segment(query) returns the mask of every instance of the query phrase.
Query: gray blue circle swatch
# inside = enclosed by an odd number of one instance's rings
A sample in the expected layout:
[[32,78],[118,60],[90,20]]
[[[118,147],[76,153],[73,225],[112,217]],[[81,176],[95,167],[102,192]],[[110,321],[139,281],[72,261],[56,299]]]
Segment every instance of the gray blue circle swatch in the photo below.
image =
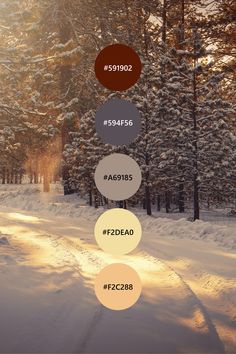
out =
[[138,110],[135,105],[127,101],[120,99],[111,99],[101,106],[101,107],[97,112],[95,118],[95,122],[96,130],[98,134],[101,138],[104,143],[115,145],[125,145],[130,143],[136,139],[140,131],[141,121],[140,114]]

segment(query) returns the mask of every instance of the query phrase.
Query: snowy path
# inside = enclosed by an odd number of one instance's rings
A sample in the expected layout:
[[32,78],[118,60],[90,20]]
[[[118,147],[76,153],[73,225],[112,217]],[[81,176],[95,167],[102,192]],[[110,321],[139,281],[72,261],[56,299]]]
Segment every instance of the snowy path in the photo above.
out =
[[[46,216],[25,211],[1,207],[0,218],[0,237],[6,237],[9,243],[3,238],[0,247],[0,282],[1,286],[0,303],[0,353],[51,353],[55,352],[82,353],[223,353],[224,349],[209,315],[199,299],[187,284],[166,261],[151,255],[149,251],[138,251],[126,257],[112,257],[97,249],[93,237],[93,223],[82,219],[56,217],[50,214]],[[102,267],[113,262],[123,262],[134,267],[140,275],[143,285],[142,296],[136,305],[129,310],[118,312],[107,310],[98,303],[93,290],[93,279]]]
[[152,242],[152,250],[149,245],[144,246],[150,253],[166,263],[172,268],[195,293],[207,311],[225,347],[225,351],[229,353],[236,353],[236,256],[235,252],[222,250],[213,243],[207,244],[203,241],[198,240],[176,239],[170,236],[162,238],[161,232],[159,238]]

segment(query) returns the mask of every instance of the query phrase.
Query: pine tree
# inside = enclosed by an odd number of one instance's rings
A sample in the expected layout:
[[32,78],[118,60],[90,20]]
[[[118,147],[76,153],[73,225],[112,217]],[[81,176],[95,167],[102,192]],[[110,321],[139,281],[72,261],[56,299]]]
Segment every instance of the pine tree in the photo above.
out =
[[95,112],[92,110],[83,115],[80,120],[80,124],[78,132],[71,132],[71,143],[66,145],[66,148],[64,152],[64,158],[69,174],[69,186],[78,192],[83,197],[89,195],[90,205],[92,205],[93,195],[94,197],[95,207],[98,203],[98,194],[94,181],[94,173],[97,165],[101,159],[112,151],[112,148],[108,145],[103,143],[96,133],[95,129],[94,120]]

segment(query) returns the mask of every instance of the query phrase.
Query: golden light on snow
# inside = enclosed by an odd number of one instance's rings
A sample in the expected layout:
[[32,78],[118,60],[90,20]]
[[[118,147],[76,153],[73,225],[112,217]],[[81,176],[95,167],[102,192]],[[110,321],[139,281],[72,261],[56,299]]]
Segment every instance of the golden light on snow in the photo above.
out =
[[43,219],[41,219],[35,216],[31,216],[23,214],[24,213],[17,212],[15,213],[8,213],[6,214],[10,219],[22,221],[28,222],[39,223],[43,221]]
[[[206,324],[206,321],[202,312],[200,309],[201,308],[196,308],[187,318],[186,316],[179,319],[179,323],[183,325],[196,332],[204,333],[207,334],[209,329],[208,328]],[[193,320],[196,325],[197,326],[193,327]]]
[[[43,232],[39,232],[41,222],[42,226],[48,220],[18,212],[16,213],[9,213],[5,214],[5,218],[12,221],[20,221],[22,224],[9,224],[1,227],[1,231],[6,234],[11,234],[14,238],[14,242],[27,256],[23,263],[34,268],[40,273],[45,273],[49,274],[55,272],[61,275],[69,270],[74,274],[70,276],[71,283],[82,276],[86,286],[93,288],[94,284],[94,279],[101,269],[105,266],[112,263],[124,263],[134,268],[138,273],[141,279],[143,286],[142,296],[150,302],[155,303],[158,298],[163,298],[164,294],[169,291],[168,284],[171,280],[172,284],[179,283],[179,280],[170,269],[154,258],[149,256],[145,257],[143,253],[138,253],[134,251],[132,255],[120,256],[113,256],[102,251],[93,243],[86,243],[78,237],[71,237],[67,235],[60,237]],[[74,232],[80,234],[81,231],[74,226]],[[37,229],[31,226],[37,225]],[[89,238],[93,241],[93,235]],[[154,289],[159,289],[157,293]]]
[[[16,260],[17,267],[16,278],[23,270],[25,276],[21,280],[24,294],[34,295],[47,293],[51,296],[72,291],[76,299],[80,296],[85,297],[89,304],[96,304],[96,299],[94,291],[94,280],[98,273],[107,265],[114,263],[124,263],[132,267],[139,274],[142,284],[142,291],[140,299],[137,304],[140,316],[144,321],[151,316],[158,323],[179,328],[190,333],[206,335],[209,331],[207,319],[201,307],[201,302],[217,308],[216,319],[213,313],[213,320],[218,330],[230,347],[234,345],[232,338],[236,335],[235,330],[231,328],[222,321],[222,317],[225,313],[225,305],[221,308],[222,296],[227,296],[229,289],[233,289],[235,285],[226,279],[223,275],[215,274],[214,269],[206,274],[202,272],[200,268],[201,258],[191,259],[183,256],[160,260],[143,251],[136,250],[129,255],[121,256],[113,256],[104,252],[98,248],[94,240],[93,229],[86,219],[56,217],[38,217],[31,213],[20,211],[13,212],[9,211],[0,213],[1,221],[0,232],[10,240],[9,246],[4,246],[6,251],[12,247],[16,255],[13,259],[13,268]],[[218,259],[224,259],[224,268],[236,256],[230,253],[225,252],[218,247],[208,252],[206,255]],[[158,247],[164,247],[170,251],[171,247],[176,247],[172,240],[164,238],[158,240]],[[233,304],[229,302],[226,311],[234,316]],[[17,292],[20,284],[13,282],[12,287]],[[188,343],[183,343],[183,352],[188,352]],[[191,270],[198,267],[197,278],[196,271]],[[178,247],[181,247],[179,239]],[[204,253],[205,246],[201,252]],[[144,238],[149,236],[145,234]]]

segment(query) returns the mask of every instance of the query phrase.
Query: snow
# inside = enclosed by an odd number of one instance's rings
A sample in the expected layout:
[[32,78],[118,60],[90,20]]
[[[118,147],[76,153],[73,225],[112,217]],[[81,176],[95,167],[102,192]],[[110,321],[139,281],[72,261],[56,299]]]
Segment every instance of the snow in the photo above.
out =
[[184,218],[175,221],[173,229],[173,220],[165,218],[157,219],[153,221],[148,220],[145,216],[143,223],[145,229],[151,233],[155,230],[156,234],[166,234],[178,239],[204,240],[207,242],[214,242],[218,245],[225,250],[236,250],[236,236],[235,227],[223,226],[215,225],[209,222],[198,220],[192,223]]
[[[187,219],[189,215],[185,214],[185,218],[182,217],[183,214],[169,214],[171,218],[167,218],[167,214],[161,213],[154,213],[154,217],[150,218],[137,208],[133,208],[132,210],[139,218],[144,228],[151,233],[165,233],[179,239],[183,238],[197,240],[213,241],[225,250],[236,250],[236,232],[235,227],[236,223],[236,219],[230,218],[225,210],[221,210],[213,212],[203,211],[201,216],[205,221],[198,220],[191,224]],[[106,210],[106,207],[97,209],[89,207],[84,199],[79,198],[76,194],[68,196],[62,195],[62,187],[58,184],[52,185],[52,192],[49,194],[42,194],[42,185],[26,185],[21,186],[11,185],[7,186],[7,191],[5,186],[0,186],[0,190],[1,204],[7,206],[14,207],[30,211],[42,213],[46,215],[49,213],[56,216],[68,216],[74,218],[82,218],[95,222],[100,214]],[[178,218],[175,222],[173,227],[173,218]],[[208,219],[212,222],[207,223]]]
[[[236,218],[229,218],[229,224],[223,214],[220,224],[202,221],[193,223],[175,214],[167,216],[161,212],[159,217],[148,217],[139,209],[134,210],[142,223],[143,237],[138,249],[126,256],[114,257],[101,251],[97,246],[93,234],[93,229],[97,218],[104,210],[89,207],[84,200],[75,195],[63,197],[60,185],[54,185],[52,193],[42,194],[40,185],[2,186],[0,188],[0,282],[1,286],[0,301],[0,353],[79,353],[219,353],[236,351],[236,326],[235,245],[236,235],[235,228]],[[142,296],[132,308],[120,312],[108,310],[99,304],[95,296],[93,288],[94,277],[104,266],[114,262],[122,262],[132,266],[140,275],[143,286]]]

